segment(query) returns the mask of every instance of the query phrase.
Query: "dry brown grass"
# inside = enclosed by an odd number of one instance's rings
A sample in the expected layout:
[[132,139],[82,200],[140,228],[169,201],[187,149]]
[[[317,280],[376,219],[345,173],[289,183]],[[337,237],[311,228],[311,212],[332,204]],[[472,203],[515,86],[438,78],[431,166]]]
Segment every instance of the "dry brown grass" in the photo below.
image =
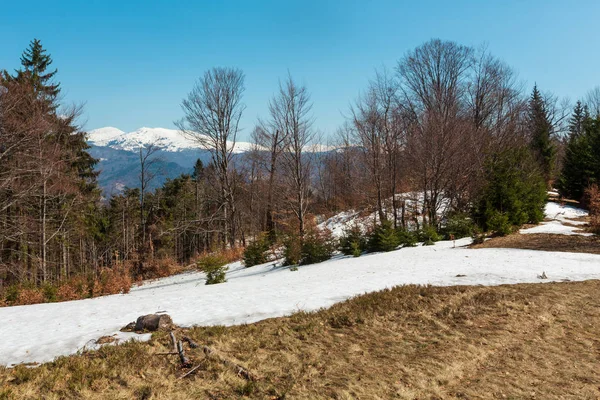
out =
[[[171,350],[167,333],[155,334],[150,343],[130,343],[55,361],[37,368],[0,369],[0,399],[137,399],[232,399],[244,397],[262,399],[391,399],[501,398],[524,399],[596,399],[600,394],[600,338],[597,328],[600,324],[600,281],[532,284],[494,287],[430,287],[406,286],[358,297],[317,313],[302,313],[243,326],[194,328],[183,332],[198,342],[211,346],[227,357],[249,368],[260,379],[255,383],[248,383],[221,364],[212,360],[204,362],[196,374],[183,380],[176,380],[183,373],[176,357],[152,355]],[[188,350],[194,365],[204,360],[200,350]]]
[[472,245],[471,248],[509,248],[548,251],[587,253],[600,254],[600,236],[594,236],[563,235],[555,234],[524,234],[516,233],[502,237],[495,237],[480,244]]

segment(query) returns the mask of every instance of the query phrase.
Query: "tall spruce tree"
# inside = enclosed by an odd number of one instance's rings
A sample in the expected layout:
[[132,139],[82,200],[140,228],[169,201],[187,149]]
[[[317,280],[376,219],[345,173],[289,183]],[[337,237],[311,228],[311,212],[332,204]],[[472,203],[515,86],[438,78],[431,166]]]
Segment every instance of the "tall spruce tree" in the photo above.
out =
[[573,112],[569,120],[568,126],[569,134],[569,139],[571,139],[578,136],[582,133],[584,121],[589,117],[589,113],[588,108],[581,103],[581,101],[577,101],[576,105],[573,110]]
[[545,102],[541,94],[535,84],[529,103],[528,112],[528,127],[531,137],[531,147],[542,170],[547,184],[550,182],[553,176],[556,153],[556,147],[552,141],[552,133],[553,127],[548,114]]
[[45,101],[51,106],[57,106],[54,104],[60,92],[60,84],[53,81],[58,69],[50,70],[49,69],[53,61],[51,56],[43,47],[40,40],[34,38],[30,43],[28,48],[24,51],[21,57],[21,62],[22,68],[15,71],[16,75],[10,76],[5,72],[5,77],[16,80],[21,82],[25,81],[31,84],[35,94],[41,99]]
[[593,119],[586,116],[583,121],[581,131],[577,134],[571,133],[565,153],[562,170],[558,183],[558,189],[562,196],[572,199],[582,200],[585,189],[591,184],[600,182],[600,117]]

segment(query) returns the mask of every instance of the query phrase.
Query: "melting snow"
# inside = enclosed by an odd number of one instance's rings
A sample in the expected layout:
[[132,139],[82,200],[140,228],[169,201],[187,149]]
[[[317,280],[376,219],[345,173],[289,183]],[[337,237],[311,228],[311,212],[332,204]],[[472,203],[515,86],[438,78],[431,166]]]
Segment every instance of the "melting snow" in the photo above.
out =
[[[227,283],[206,286],[203,273],[187,273],[147,283],[134,289],[128,294],[67,302],[0,308],[0,320],[4,321],[0,329],[0,365],[10,365],[26,362],[47,362],[58,356],[72,354],[93,344],[95,339],[115,334],[121,328],[141,315],[162,311],[169,313],[176,324],[184,326],[197,325],[228,325],[249,323],[268,318],[288,315],[299,310],[310,311],[329,306],[353,296],[403,284],[459,285],[492,285],[541,281],[536,277],[544,270],[550,280],[580,280],[600,278],[600,255],[505,249],[479,249],[453,248],[452,242],[439,242],[435,246],[407,248],[387,253],[365,255],[359,258],[340,257],[318,264],[304,266],[295,271],[270,263],[245,269],[238,263],[231,264]],[[471,239],[457,240],[457,246],[468,245]],[[125,339],[136,336],[130,334],[120,336]],[[145,340],[149,336],[141,336],[137,340]]]
[[[520,230],[520,233],[525,234],[545,233],[552,234],[591,236],[594,234],[584,232],[579,228],[575,227],[577,226],[586,225],[585,221],[576,220],[574,219],[586,217],[588,213],[587,211],[573,206],[564,205],[554,202],[548,202],[545,207],[545,211],[546,219],[550,219],[534,227]],[[577,225],[575,226],[568,226],[570,225]]]
[[[204,273],[187,273],[146,283],[132,289],[129,294],[58,303],[0,308],[0,338],[0,365],[50,361],[58,356],[72,354],[83,349],[96,348],[95,340],[103,336],[115,335],[120,340],[147,340],[149,335],[123,334],[119,329],[144,314],[166,311],[177,325],[231,325],[255,322],[263,319],[288,315],[298,310],[313,311],[361,294],[404,284],[459,285],[491,285],[542,282],[538,277],[544,271],[550,281],[600,279],[600,255],[511,249],[467,249],[470,239],[457,240],[455,249],[451,241],[439,242],[433,246],[406,248],[387,253],[369,254],[356,258],[339,256],[326,262],[300,267],[296,272],[272,262],[246,269],[239,262],[230,264],[226,283],[206,286]],[[521,231],[525,233],[545,232],[567,234],[580,234],[562,223],[588,214],[585,210],[549,202],[545,212],[552,221]],[[338,236],[359,218],[357,212],[344,212],[326,221],[321,226],[329,228]]]

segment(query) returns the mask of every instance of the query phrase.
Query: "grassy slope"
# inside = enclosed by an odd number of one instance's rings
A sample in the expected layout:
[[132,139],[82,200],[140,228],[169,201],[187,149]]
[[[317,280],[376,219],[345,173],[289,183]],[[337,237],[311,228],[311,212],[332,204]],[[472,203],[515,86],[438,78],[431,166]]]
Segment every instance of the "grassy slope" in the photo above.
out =
[[600,236],[597,235],[588,237],[573,235],[572,236],[555,234],[522,234],[517,233],[502,237],[496,237],[481,244],[470,246],[473,248],[511,248],[548,251],[570,252],[600,254]]
[[[240,398],[300,399],[481,398],[546,399],[559,398],[596,399],[600,394],[600,339],[600,281],[587,282],[535,284],[493,287],[453,287],[445,288],[406,286],[362,296],[313,314],[299,313],[290,317],[266,320],[255,324],[231,327],[196,328],[182,332],[247,367],[261,378],[255,383],[248,383],[216,361],[204,361],[197,374],[183,380],[176,380],[183,373],[176,357],[152,354],[171,350],[167,333],[156,334],[150,343],[133,343],[60,359],[37,368],[0,369],[0,398],[31,399],[45,398],[176,399],[200,398],[219,399]],[[199,350],[189,350],[189,356],[196,365],[204,358]]]

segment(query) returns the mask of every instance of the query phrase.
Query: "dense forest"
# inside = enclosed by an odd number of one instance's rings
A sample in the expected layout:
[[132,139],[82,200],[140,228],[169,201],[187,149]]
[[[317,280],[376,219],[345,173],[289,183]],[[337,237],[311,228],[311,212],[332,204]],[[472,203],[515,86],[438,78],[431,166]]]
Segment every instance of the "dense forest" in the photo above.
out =
[[[58,74],[51,57],[39,40],[33,40],[22,56],[20,70],[0,73],[0,291],[8,303],[66,299],[127,290],[131,279],[151,278],[172,272],[174,266],[191,265],[200,255],[214,253],[240,255],[243,248],[251,249],[246,258],[259,262],[269,245],[282,245],[290,264],[319,259],[318,252],[331,253],[338,245],[315,225],[325,216],[351,209],[375,214],[369,232],[348,232],[338,246],[349,254],[360,252],[370,245],[382,251],[414,233],[426,239],[445,234],[509,233],[515,226],[542,221],[547,190],[557,188],[563,197],[594,205],[600,179],[600,88],[572,106],[535,86],[529,93],[511,68],[485,50],[434,39],[405,53],[392,69],[380,69],[348,109],[346,121],[330,139],[324,151],[314,151],[323,139],[313,116],[310,91],[289,75],[280,80],[279,88],[268,104],[268,114],[257,120],[251,135],[255,148],[241,157],[234,157],[233,146],[237,139],[244,110],[245,74],[234,68],[212,68],[203,74],[182,102],[178,130],[211,152],[210,163],[197,162],[192,173],[168,181],[151,192],[157,146],[139,148],[139,185],[104,199],[97,183],[96,161],[87,153],[86,134],[78,124],[82,107],[63,105]],[[407,193],[419,197],[421,202],[407,202]]]

